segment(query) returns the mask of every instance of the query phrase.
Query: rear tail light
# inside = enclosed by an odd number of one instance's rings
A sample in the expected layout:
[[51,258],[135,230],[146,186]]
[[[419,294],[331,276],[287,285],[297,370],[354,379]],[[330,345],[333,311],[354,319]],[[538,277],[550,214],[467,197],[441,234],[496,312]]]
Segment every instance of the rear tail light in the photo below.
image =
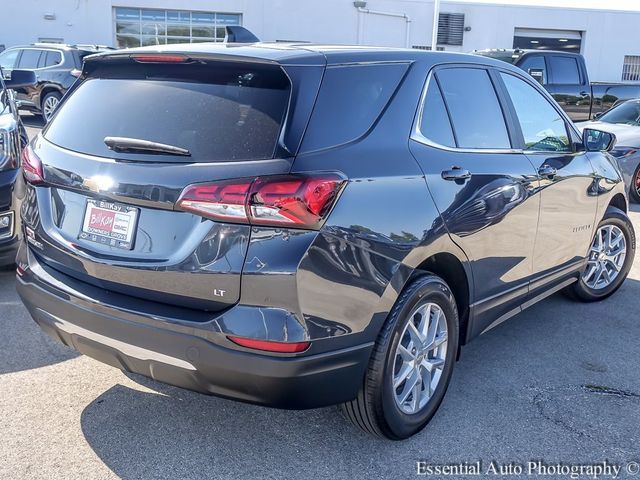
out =
[[82,70],[78,69],[72,69],[69,73],[73,76],[77,78],[81,76],[82,72]]
[[309,348],[311,342],[279,342],[253,339],[233,336],[229,336],[228,339],[237,344],[244,347],[258,350],[281,353],[298,353],[304,351]]
[[30,146],[24,148],[22,155],[22,168],[24,176],[27,182],[33,184],[39,184],[44,182],[43,166],[39,157],[35,154]]
[[189,211],[212,219],[257,225],[273,225],[315,229],[319,228],[329,212],[346,181],[344,177],[336,173],[329,173],[317,175],[266,176],[253,179],[243,179],[204,184],[197,184],[186,187],[175,206],[179,209]]

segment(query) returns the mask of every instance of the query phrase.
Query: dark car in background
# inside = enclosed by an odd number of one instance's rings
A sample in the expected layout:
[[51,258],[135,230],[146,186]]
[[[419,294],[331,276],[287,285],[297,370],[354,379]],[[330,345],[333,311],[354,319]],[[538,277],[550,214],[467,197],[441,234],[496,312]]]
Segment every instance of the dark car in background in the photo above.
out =
[[12,80],[5,81],[0,78],[0,267],[13,265],[21,232],[19,220],[19,211],[16,200],[23,195],[15,189],[24,190],[24,185],[19,174],[20,158],[21,151],[28,143],[27,133],[21,121],[11,88],[30,86],[35,82],[35,75],[28,71],[15,71]]
[[47,123],[50,119],[61,98],[78,77],[81,71],[83,59],[85,56],[107,50],[109,47],[90,45],[72,45],[39,43],[26,46],[17,46],[9,48],[0,53],[0,63],[6,78],[10,78],[12,69],[29,70],[36,72],[37,81],[34,86],[18,89],[17,94],[17,100],[19,108],[31,111],[37,114],[41,114]]
[[627,214],[626,192],[616,162],[607,152],[615,139],[609,134],[586,128],[582,136],[557,104],[531,77],[512,65],[479,56],[397,49],[259,43],[254,45],[190,44],[124,50],[88,57],[81,75],[46,128],[24,149],[23,170],[28,183],[22,210],[24,238],[17,256],[17,289],[30,314],[46,333],[83,353],[118,368],[197,391],[274,407],[299,409],[341,404],[348,419],[367,432],[394,439],[406,438],[426,426],[443,399],[460,346],[558,290],[566,288],[583,302],[603,299],[615,292],[626,278],[635,254],[635,236]]
[[575,122],[588,120],[625,100],[640,97],[640,83],[632,84],[597,82],[590,82],[584,57],[579,54],[559,51],[512,49],[490,49],[474,51],[474,53],[509,62],[533,76],[553,97]]

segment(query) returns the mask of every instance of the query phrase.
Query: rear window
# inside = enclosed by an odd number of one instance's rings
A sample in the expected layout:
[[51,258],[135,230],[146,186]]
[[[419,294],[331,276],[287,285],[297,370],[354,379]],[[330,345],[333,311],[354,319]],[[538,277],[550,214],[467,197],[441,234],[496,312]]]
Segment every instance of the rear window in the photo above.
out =
[[343,144],[361,137],[368,131],[379,116],[398,86],[408,67],[408,64],[374,64],[368,65],[327,67],[322,84],[304,141],[303,148],[306,152]]
[[[219,62],[207,65],[131,65],[126,68],[104,68],[100,78],[88,78],[68,97],[43,134],[47,140],[61,147],[82,153],[119,159],[143,161],[202,162],[266,159],[273,157],[289,101],[290,83],[281,68],[268,65],[231,65]],[[108,149],[104,142],[105,137],[123,137],[161,143],[189,150],[191,156],[175,156],[160,154],[114,152]],[[112,73],[114,78],[104,78]]]

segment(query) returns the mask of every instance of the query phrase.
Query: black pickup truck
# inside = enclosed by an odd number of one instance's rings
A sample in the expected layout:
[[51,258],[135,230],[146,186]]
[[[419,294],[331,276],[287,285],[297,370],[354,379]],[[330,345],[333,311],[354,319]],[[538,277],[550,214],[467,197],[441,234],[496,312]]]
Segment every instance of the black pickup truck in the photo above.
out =
[[633,98],[640,98],[640,84],[631,84],[595,82],[590,83],[584,58],[581,54],[554,51],[511,49],[476,50],[474,53],[502,60],[511,63],[525,71],[541,83],[574,121],[588,120],[607,110],[619,102]]

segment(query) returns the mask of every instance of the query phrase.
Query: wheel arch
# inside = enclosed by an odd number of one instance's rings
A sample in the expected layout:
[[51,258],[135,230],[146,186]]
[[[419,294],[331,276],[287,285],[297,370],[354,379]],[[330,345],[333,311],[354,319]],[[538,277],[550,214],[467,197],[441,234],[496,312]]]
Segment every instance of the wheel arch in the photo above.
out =
[[450,288],[453,294],[455,299],[459,317],[459,346],[466,343],[470,312],[471,284],[471,276],[460,259],[453,254],[448,252],[440,252],[429,257],[419,264],[415,269],[412,276],[413,277],[426,273],[432,273],[442,278]]
[[627,201],[625,197],[622,193],[616,193],[610,200],[608,206],[609,207],[613,207],[617,208],[625,213],[627,213]]

